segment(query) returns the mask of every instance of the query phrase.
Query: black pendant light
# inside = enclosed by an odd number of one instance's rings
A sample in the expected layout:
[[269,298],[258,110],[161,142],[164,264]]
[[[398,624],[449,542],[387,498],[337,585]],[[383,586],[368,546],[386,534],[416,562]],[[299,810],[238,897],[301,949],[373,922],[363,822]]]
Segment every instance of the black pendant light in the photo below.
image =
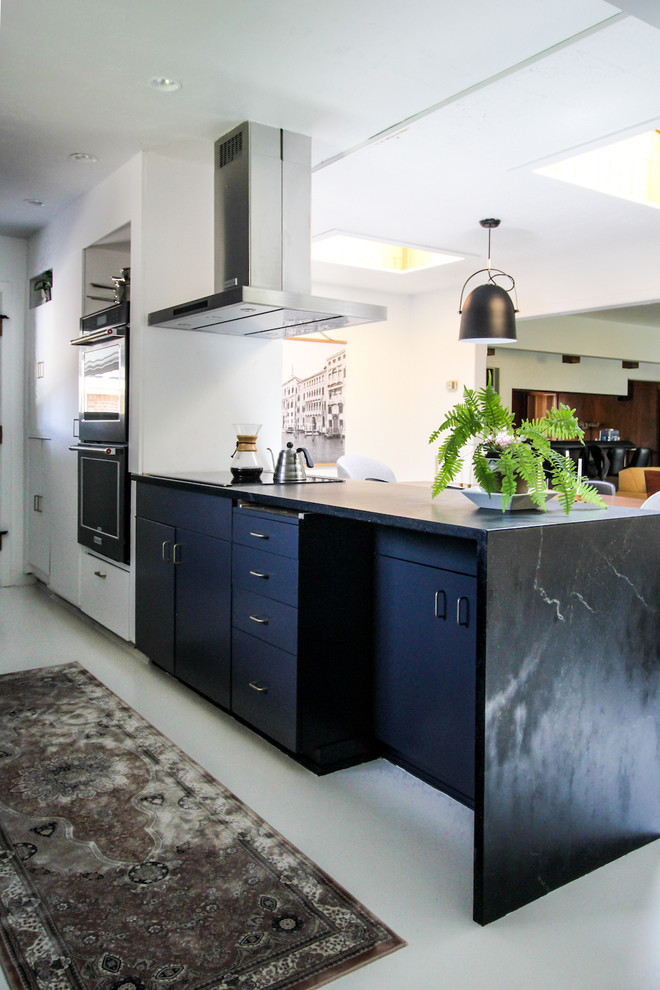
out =
[[[461,316],[459,340],[477,344],[498,344],[513,343],[517,341],[515,315],[518,310],[514,278],[503,271],[491,268],[491,231],[502,223],[499,219],[489,218],[480,221],[480,225],[488,230],[488,259],[487,268],[477,271],[467,279],[461,292],[459,311]],[[463,305],[463,297],[468,281],[485,272],[488,276],[487,282],[475,288],[468,296]],[[497,278],[505,278],[511,282],[507,289],[497,284]],[[515,306],[510,294],[513,290],[515,298]]]

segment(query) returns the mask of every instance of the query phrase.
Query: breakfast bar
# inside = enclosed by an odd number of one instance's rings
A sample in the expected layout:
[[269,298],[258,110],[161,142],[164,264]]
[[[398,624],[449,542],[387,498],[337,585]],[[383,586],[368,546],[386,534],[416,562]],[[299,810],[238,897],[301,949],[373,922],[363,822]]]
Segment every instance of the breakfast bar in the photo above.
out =
[[[138,620],[135,644],[151,658],[317,773],[383,755],[474,809],[474,920],[484,925],[660,836],[660,573],[660,515],[633,507],[595,509],[576,505],[567,517],[553,501],[545,511],[500,512],[476,508],[459,490],[447,490],[433,500],[428,486],[366,482],[234,485],[223,473],[189,472],[184,475],[137,476],[136,595]],[[186,579],[196,548],[201,580]],[[196,623],[186,618],[186,608],[204,628],[195,643]]]

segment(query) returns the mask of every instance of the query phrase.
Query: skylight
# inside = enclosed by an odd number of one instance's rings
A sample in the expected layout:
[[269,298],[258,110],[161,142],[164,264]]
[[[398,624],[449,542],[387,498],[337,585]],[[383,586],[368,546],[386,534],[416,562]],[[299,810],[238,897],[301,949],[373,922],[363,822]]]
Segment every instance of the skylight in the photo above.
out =
[[654,130],[592,151],[586,152],[557,163],[536,169],[537,173],[642,204],[660,207],[660,131]]
[[315,238],[312,245],[312,259],[314,260],[374,270],[404,274],[434,267],[462,260],[461,256],[420,248],[383,242],[350,234],[332,233]]

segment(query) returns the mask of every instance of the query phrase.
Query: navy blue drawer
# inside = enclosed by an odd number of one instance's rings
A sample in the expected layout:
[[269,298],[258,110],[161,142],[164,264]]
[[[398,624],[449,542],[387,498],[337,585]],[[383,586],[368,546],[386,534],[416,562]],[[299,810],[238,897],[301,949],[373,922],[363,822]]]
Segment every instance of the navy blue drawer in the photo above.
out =
[[232,583],[234,587],[242,587],[255,593],[284,602],[295,607],[298,602],[298,560],[277,554],[240,545],[234,545],[232,560]]
[[291,557],[298,558],[298,538],[299,530],[297,517],[285,520],[274,515],[270,516],[247,509],[235,508],[233,514],[233,538],[235,543],[260,549],[265,549],[271,552]]
[[297,664],[294,656],[239,631],[235,631],[233,641],[232,686],[232,708],[233,712],[274,740],[294,752],[298,749],[297,730]]
[[136,512],[137,516],[172,526],[184,528],[191,531],[227,540],[231,540],[232,502],[229,498],[191,491],[165,485],[138,482],[136,494]]
[[233,626],[251,635],[293,654],[297,654],[298,610],[291,606],[255,593],[241,587],[236,587],[233,594],[232,615]]
[[375,526],[375,553],[475,576],[477,572],[477,561],[476,542],[462,538],[421,533],[393,527]]

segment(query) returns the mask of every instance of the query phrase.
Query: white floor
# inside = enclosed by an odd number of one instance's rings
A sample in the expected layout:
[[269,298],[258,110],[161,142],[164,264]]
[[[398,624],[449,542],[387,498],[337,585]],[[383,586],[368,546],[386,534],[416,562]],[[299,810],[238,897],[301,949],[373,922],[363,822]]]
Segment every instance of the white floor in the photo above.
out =
[[[0,668],[2,672],[78,660],[231,789],[409,942],[407,947],[331,984],[339,990],[531,990],[660,990],[660,842],[656,842],[482,929],[471,921],[472,813],[383,760],[317,779],[274,748],[150,664],[137,653],[37,587],[0,589]],[[7,987],[0,973],[0,990]]]

